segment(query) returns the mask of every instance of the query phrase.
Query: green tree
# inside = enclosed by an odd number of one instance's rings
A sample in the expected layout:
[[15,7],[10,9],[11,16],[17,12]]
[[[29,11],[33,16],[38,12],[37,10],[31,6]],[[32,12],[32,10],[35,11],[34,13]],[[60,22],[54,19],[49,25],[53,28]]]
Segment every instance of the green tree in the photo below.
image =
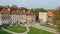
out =
[[4,8],[6,8],[4,6],[0,6],[0,11]]
[[46,12],[48,11],[42,8],[35,8],[33,9],[33,8],[29,10],[34,13],[36,16],[36,20],[40,19],[38,18],[39,16],[39,12]]
[[52,18],[53,23],[57,26],[56,27],[58,33],[56,34],[60,34],[60,8],[59,6],[55,12],[52,12],[55,14],[52,16],[53,20]]
[[12,10],[17,10],[19,8],[15,5],[11,5],[13,6],[9,8]]
[[27,11],[30,10],[24,7],[20,7],[19,9],[20,11],[25,10]]

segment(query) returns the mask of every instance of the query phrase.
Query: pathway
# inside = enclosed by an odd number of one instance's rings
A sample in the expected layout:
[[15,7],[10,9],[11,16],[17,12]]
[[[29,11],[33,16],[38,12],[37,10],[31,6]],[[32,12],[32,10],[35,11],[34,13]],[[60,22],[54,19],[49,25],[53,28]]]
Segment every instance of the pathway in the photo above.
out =
[[30,26],[35,27],[35,28],[44,30],[54,33],[56,33],[56,30],[54,29],[42,26],[39,25],[41,24],[33,24],[31,25],[25,25],[27,29],[27,31],[23,33],[17,33],[7,30],[3,28],[1,28],[5,31],[9,32],[13,34],[27,34],[29,31],[29,27],[27,26]]
[[27,34],[28,31],[29,33],[29,27],[27,26],[26,25],[27,31],[23,33],[16,33],[3,28],[1,29],[3,30],[13,34]]
[[39,25],[41,24],[34,24],[36,25],[32,25],[32,27],[36,27],[35,28],[44,30],[54,33],[56,33],[56,29],[46,27],[42,26]]

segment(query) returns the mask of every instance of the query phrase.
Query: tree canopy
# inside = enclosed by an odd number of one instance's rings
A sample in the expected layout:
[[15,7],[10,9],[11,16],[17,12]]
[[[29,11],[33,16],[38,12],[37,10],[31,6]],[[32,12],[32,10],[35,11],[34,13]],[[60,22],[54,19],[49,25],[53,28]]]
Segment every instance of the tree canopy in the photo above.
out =
[[4,6],[0,6],[0,11],[4,8],[6,8]]
[[53,12],[54,14],[52,17],[52,21],[55,26],[56,24],[56,28],[59,33],[60,34],[60,7],[57,7],[59,8],[55,10],[57,11]]

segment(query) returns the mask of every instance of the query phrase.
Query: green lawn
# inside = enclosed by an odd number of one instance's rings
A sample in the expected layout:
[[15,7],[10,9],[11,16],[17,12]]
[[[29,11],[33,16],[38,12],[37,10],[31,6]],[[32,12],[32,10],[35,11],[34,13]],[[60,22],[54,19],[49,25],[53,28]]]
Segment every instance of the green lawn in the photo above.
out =
[[13,27],[8,27],[5,29],[18,33],[22,33],[26,31],[27,30],[26,27],[20,26],[11,26]]
[[0,30],[0,34],[12,34],[10,33],[9,33],[5,31],[4,32],[1,28]]
[[29,30],[28,34],[55,34],[44,30],[33,28],[35,27],[28,27],[30,28],[30,32]]
[[55,26],[54,26],[47,24],[43,24],[45,25],[41,25],[49,28],[54,28],[55,30]]

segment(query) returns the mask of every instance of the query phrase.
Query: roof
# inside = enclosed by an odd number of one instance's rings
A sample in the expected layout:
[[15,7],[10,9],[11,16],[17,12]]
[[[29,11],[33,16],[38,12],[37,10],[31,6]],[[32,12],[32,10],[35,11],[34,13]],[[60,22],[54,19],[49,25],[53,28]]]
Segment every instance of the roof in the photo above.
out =
[[17,12],[20,14],[26,15],[26,11],[24,10]]
[[5,9],[1,11],[1,14],[10,14],[10,11],[6,9]]
[[11,11],[7,9],[3,9],[0,13],[1,14],[10,14],[14,15],[12,14],[18,15],[16,14],[27,15],[36,15],[32,13],[32,12],[24,10],[20,11],[15,10],[11,10]]
[[48,11],[48,16],[53,16],[53,11],[51,10],[52,11]]

